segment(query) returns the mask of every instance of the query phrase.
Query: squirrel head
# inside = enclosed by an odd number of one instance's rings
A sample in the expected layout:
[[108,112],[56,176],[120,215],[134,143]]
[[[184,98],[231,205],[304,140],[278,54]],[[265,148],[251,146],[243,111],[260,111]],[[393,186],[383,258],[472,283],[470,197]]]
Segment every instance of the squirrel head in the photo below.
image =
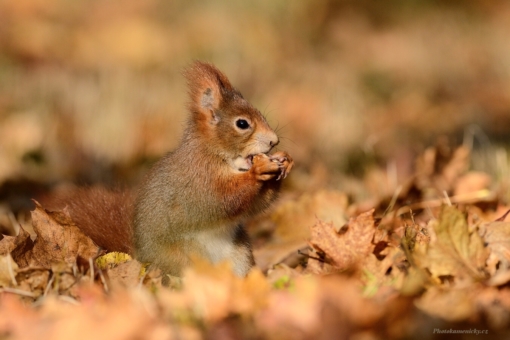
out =
[[208,149],[226,161],[235,169],[241,171],[247,171],[251,166],[251,161],[254,155],[261,153],[267,154],[279,141],[278,137],[268,124],[262,114],[247,101],[243,97],[240,92],[233,87],[226,76],[213,65],[196,61],[184,72],[188,81],[190,100],[189,107],[191,114],[190,127],[196,131],[194,138],[204,138]]

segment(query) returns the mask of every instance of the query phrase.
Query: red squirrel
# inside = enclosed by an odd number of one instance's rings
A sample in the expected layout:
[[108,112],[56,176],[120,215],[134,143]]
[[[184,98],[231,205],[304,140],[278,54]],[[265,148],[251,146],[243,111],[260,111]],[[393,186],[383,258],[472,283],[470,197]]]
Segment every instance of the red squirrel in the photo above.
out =
[[177,148],[158,161],[147,174],[134,198],[128,193],[112,192],[99,188],[79,189],[49,201],[48,206],[53,207],[67,205],[71,215],[76,224],[100,246],[110,251],[121,251],[133,254],[141,263],[151,263],[165,274],[180,276],[194,255],[205,258],[213,263],[230,259],[235,275],[244,276],[254,264],[250,243],[243,226],[247,219],[267,208],[276,198],[282,182],[293,166],[293,161],[288,153],[281,151],[270,154],[271,150],[279,143],[279,139],[260,112],[244,99],[240,92],[232,86],[226,76],[210,63],[194,62],[185,72],[189,89],[189,115],[183,136]]

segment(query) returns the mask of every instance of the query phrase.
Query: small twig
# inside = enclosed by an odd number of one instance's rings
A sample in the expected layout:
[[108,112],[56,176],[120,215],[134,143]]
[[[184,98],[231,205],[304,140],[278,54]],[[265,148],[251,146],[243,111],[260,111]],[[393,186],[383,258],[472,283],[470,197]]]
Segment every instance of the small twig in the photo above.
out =
[[410,214],[411,220],[414,226],[415,225],[416,225],[414,218],[414,215],[412,210],[411,208],[409,212]]
[[12,267],[12,262],[13,260],[11,255],[10,253],[8,254],[7,263],[8,269],[11,280],[14,286],[17,286],[18,284],[15,277],[14,271]]
[[52,286],[53,283],[55,278],[55,274],[53,274],[48,282],[44,292],[43,296],[46,296]]
[[101,281],[104,287],[105,292],[107,292],[108,294],[109,289],[106,281],[105,278],[101,269],[98,270],[98,271],[100,278]]
[[9,287],[3,287],[5,288],[0,288],[0,293],[10,293],[33,298],[37,297],[37,295],[31,292]]
[[148,270],[146,268],[144,275],[141,277],[137,286],[138,289],[141,289],[143,286],[143,282],[148,274]]
[[297,250],[298,254],[302,255],[310,259],[313,259],[318,261],[321,262],[325,263],[326,262],[325,260],[318,257],[313,256],[308,254],[303,253],[301,250]]
[[394,193],[390,202],[387,208],[383,214],[383,216],[386,216],[393,208],[394,207],[402,189],[402,186],[398,186]]
[[91,281],[94,282],[94,277],[95,275],[94,270],[93,261],[92,257],[89,257],[89,261],[90,271]]
[[446,201],[446,203],[450,206],[452,206],[452,203],[445,189],[443,192],[443,193],[445,197]]
[[50,269],[49,268],[39,267],[29,267],[31,266],[23,268],[22,268],[17,271],[19,273],[21,273],[33,271],[50,271]]
[[[444,199],[436,199],[432,200],[414,203],[409,205],[403,206],[397,210],[396,216],[400,216],[403,214],[408,213],[411,209],[415,210],[428,208],[439,207],[444,204]],[[487,190],[482,190],[474,192],[468,194],[449,197],[450,203],[468,203],[473,201],[477,201],[482,199],[486,199],[491,197],[491,193]]]
[[510,212],[510,210],[507,211],[507,212],[500,217],[495,220],[495,221],[499,222],[503,222],[507,216]]
[[73,305],[79,306],[80,304],[80,302],[73,298],[69,296],[65,295],[58,295],[58,299],[69,303]]

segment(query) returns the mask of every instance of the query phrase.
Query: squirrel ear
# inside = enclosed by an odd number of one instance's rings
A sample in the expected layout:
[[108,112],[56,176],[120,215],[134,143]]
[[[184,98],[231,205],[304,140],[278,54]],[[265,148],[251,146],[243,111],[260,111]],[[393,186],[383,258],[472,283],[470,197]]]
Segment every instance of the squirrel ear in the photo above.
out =
[[211,118],[213,122],[217,122],[219,118],[215,115],[215,111],[219,108],[226,94],[233,89],[227,77],[213,65],[206,63],[195,61],[184,73],[188,81],[190,100],[190,110],[194,113],[202,114],[205,118]]

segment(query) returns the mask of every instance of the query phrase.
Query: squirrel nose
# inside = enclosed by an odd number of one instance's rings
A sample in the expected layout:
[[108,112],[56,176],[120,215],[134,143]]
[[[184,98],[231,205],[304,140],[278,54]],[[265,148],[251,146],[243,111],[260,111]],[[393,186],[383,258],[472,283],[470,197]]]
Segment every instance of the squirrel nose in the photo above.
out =
[[279,145],[279,140],[277,136],[275,134],[269,141],[270,148],[271,147],[273,147],[277,145],[278,143]]

